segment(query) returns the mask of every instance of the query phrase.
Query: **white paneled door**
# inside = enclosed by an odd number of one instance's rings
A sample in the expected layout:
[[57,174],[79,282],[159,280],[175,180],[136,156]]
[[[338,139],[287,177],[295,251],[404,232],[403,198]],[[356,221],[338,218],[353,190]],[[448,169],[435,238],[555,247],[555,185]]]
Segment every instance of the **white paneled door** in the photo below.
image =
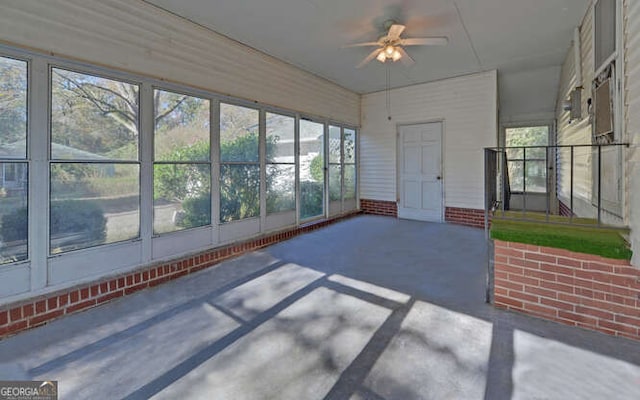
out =
[[441,222],[443,217],[442,162],[442,122],[403,126],[399,127],[398,146],[399,193],[398,214],[399,218],[427,221]]

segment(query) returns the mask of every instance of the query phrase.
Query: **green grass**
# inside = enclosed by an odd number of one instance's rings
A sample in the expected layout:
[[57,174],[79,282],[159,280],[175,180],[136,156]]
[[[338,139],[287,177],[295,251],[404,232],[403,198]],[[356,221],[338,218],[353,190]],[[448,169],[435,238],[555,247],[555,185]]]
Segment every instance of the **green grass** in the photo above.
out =
[[[526,219],[537,219],[537,221],[520,221],[501,218],[499,214],[492,218],[491,229],[491,239],[514,242],[564,249],[576,252],[591,254],[614,259],[631,259],[632,253],[623,235],[628,233],[628,230],[614,227],[604,227],[600,228],[589,226],[563,225],[558,223],[569,221],[567,217],[551,216],[550,221],[555,223],[546,223],[544,213],[540,216],[534,216],[527,214]],[[585,225],[596,225],[596,220],[574,218],[573,222]],[[518,217],[519,213],[507,215],[510,218]]]

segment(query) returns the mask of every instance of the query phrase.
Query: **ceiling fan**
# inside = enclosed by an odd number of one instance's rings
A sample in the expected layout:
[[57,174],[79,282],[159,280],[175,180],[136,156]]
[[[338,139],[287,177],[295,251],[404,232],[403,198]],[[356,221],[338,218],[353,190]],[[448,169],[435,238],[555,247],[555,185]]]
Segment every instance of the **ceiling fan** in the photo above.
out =
[[399,37],[405,29],[405,25],[398,24],[393,20],[387,20],[384,25],[386,30],[388,30],[387,34],[382,36],[375,42],[368,42],[358,43],[342,46],[346,48],[355,47],[360,47],[377,46],[378,48],[374,50],[358,64],[356,68],[361,68],[374,59],[374,58],[383,63],[387,61],[395,62],[399,60],[405,65],[409,66],[414,64],[414,60],[410,57],[404,49],[405,46],[430,45],[445,45],[449,42],[447,37],[404,38]]

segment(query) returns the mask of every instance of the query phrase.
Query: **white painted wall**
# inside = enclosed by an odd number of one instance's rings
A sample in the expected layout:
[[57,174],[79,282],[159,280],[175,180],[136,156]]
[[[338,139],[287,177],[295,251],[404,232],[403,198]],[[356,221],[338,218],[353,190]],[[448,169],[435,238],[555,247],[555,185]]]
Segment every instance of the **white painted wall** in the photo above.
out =
[[631,239],[634,256],[632,261],[634,265],[640,266],[640,0],[624,0],[625,39],[625,101],[624,116],[626,131],[626,137],[631,146],[627,154],[627,178],[626,182],[629,208],[629,223],[631,230]]
[[555,106],[561,72],[561,66],[550,66],[539,68],[516,71],[500,72],[498,76],[500,105],[500,121],[502,125],[510,125],[520,123],[541,122],[552,122],[555,118]]
[[440,120],[444,121],[443,144],[443,178],[445,198],[445,206],[480,209],[484,208],[483,148],[497,145],[497,74],[495,70],[461,77],[396,89],[390,91],[391,121],[387,120],[386,91],[362,96],[362,122],[360,142],[360,198],[367,199],[397,201],[396,150],[397,125],[402,125]]
[[[591,126],[587,109],[587,100],[590,96],[590,88],[593,77],[592,10],[590,6],[580,28],[581,47],[582,81],[578,83],[574,53],[574,43],[568,51],[562,68],[556,105],[557,137],[557,144],[566,145],[591,144]],[[595,216],[595,211],[591,205],[592,193],[592,178],[591,174],[592,158],[592,150],[585,148],[576,148],[574,155],[573,190],[574,196],[574,212],[581,216]],[[568,150],[558,150],[557,179],[558,197],[565,205],[569,206],[571,193],[570,162],[570,154]],[[582,119],[570,121],[570,113],[563,110],[563,102],[569,98],[570,94],[578,86],[582,86]]]
[[240,98],[311,114],[354,125],[359,123],[360,96],[337,85],[157,8],[140,0],[3,0],[0,4],[0,42],[26,47],[65,57],[119,69]]

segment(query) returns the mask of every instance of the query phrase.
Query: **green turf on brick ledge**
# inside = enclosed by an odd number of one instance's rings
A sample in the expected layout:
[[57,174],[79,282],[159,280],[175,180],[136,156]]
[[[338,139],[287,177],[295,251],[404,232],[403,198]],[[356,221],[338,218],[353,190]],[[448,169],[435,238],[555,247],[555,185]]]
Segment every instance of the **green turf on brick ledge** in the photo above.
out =
[[[569,250],[576,252],[597,255],[608,258],[630,260],[633,253],[623,236],[628,230],[613,228],[600,228],[585,226],[565,225],[545,223],[544,221],[517,221],[500,218],[499,216],[493,216],[491,224],[491,239],[535,245]],[[558,217],[554,217],[554,222],[559,222]]]

